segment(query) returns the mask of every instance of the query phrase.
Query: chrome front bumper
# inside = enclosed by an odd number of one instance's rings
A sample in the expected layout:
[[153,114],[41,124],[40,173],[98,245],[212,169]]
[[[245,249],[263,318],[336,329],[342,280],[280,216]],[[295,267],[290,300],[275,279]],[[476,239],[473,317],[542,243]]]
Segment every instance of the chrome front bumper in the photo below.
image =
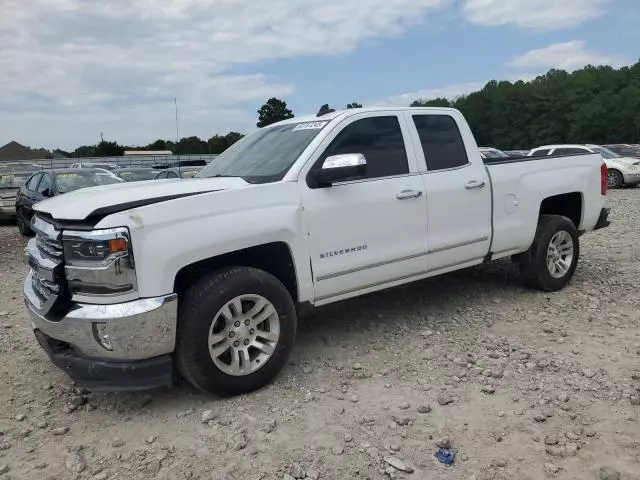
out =
[[33,289],[31,270],[24,282],[24,292],[25,302],[31,316],[33,328],[54,339],[69,344],[77,354],[90,359],[117,361],[130,361],[148,359],[174,352],[177,324],[177,295],[173,294],[152,298],[141,299],[124,303],[105,305],[75,304],[63,318],[55,320],[39,313],[40,300]]

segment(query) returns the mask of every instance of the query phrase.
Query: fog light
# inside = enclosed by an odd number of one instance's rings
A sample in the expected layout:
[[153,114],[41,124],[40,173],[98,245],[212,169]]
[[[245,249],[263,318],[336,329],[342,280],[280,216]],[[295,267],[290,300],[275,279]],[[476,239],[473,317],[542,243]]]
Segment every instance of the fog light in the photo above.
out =
[[112,347],[110,336],[106,333],[107,325],[106,323],[93,323],[93,331],[95,340],[105,349],[109,351],[113,351],[113,345]]

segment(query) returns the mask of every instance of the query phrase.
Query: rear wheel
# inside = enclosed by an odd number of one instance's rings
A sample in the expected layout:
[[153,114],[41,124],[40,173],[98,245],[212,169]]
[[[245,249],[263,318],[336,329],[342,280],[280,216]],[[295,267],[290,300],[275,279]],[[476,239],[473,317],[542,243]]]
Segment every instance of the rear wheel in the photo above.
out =
[[245,267],[235,267],[207,275],[186,291],[180,304],[176,359],[178,369],[184,378],[199,389],[219,395],[233,395],[249,392],[262,387],[271,381],[283,367],[293,346],[297,321],[294,303],[286,287],[275,277],[264,271]]
[[25,216],[23,208],[18,208],[16,213],[17,215],[16,221],[19,232],[21,235],[26,237],[33,236],[34,233],[30,227],[28,221]]
[[577,265],[579,254],[579,242],[577,230],[572,221],[565,217],[554,215],[543,215],[539,221],[534,240],[529,250],[523,254],[519,259],[521,273],[526,284],[530,287],[545,291],[557,291],[566,286],[573,276]]
[[607,171],[607,184],[608,188],[621,188],[624,183],[624,179],[622,173],[617,170],[609,169]]

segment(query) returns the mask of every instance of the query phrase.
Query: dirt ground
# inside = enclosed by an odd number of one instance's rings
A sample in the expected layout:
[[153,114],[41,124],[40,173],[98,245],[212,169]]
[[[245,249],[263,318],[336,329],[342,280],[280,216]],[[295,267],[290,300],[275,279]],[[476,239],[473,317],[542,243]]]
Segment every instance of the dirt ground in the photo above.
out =
[[[640,188],[611,192],[612,226],[582,237],[581,260],[574,280],[563,292],[548,294],[525,290],[512,263],[506,261],[459,272],[323,308],[303,318],[293,358],[274,384],[256,393],[229,399],[216,399],[184,386],[135,394],[92,394],[76,389],[68,377],[51,365],[33,337],[21,294],[26,267],[20,262],[24,243],[14,226],[0,226],[0,479],[60,479],[210,479],[261,480],[301,478],[342,479],[428,479],[433,480],[640,479]],[[449,441],[457,455],[452,466],[441,465],[433,454]]]

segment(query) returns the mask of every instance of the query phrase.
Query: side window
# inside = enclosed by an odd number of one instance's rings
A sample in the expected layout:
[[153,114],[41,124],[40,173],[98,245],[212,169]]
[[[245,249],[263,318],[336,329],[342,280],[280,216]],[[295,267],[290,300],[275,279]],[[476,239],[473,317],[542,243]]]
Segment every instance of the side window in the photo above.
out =
[[31,191],[35,191],[39,181],[43,174],[35,174],[37,175],[33,175],[27,183],[26,185],[27,189]]
[[51,191],[52,187],[51,179],[50,175],[46,174],[43,174],[42,178],[38,185],[37,190],[38,194],[44,194],[47,190]]
[[540,150],[534,151],[531,156],[534,157],[538,157],[547,156],[550,152],[552,150],[548,149],[542,149]]
[[382,116],[367,118],[355,121],[344,128],[332,141],[316,164],[316,168],[319,168],[327,157],[334,155],[353,153],[359,153],[365,156],[367,164],[367,178],[375,178],[405,174],[409,172],[408,161],[403,137],[398,118],[394,116]]
[[456,122],[451,116],[445,115],[414,115],[412,117],[418,133],[427,165],[429,171],[441,170],[463,166],[469,163],[464,143]]
[[555,149],[554,154],[555,155],[569,155],[584,154],[589,153],[586,149],[576,148],[570,148],[566,147],[568,148],[559,148]]
[[162,179],[167,178],[167,172],[163,172],[159,173],[156,177],[156,179]]
[[166,177],[169,178],[180,178],[179,174],[177,172],[173,171],[168,171]]

